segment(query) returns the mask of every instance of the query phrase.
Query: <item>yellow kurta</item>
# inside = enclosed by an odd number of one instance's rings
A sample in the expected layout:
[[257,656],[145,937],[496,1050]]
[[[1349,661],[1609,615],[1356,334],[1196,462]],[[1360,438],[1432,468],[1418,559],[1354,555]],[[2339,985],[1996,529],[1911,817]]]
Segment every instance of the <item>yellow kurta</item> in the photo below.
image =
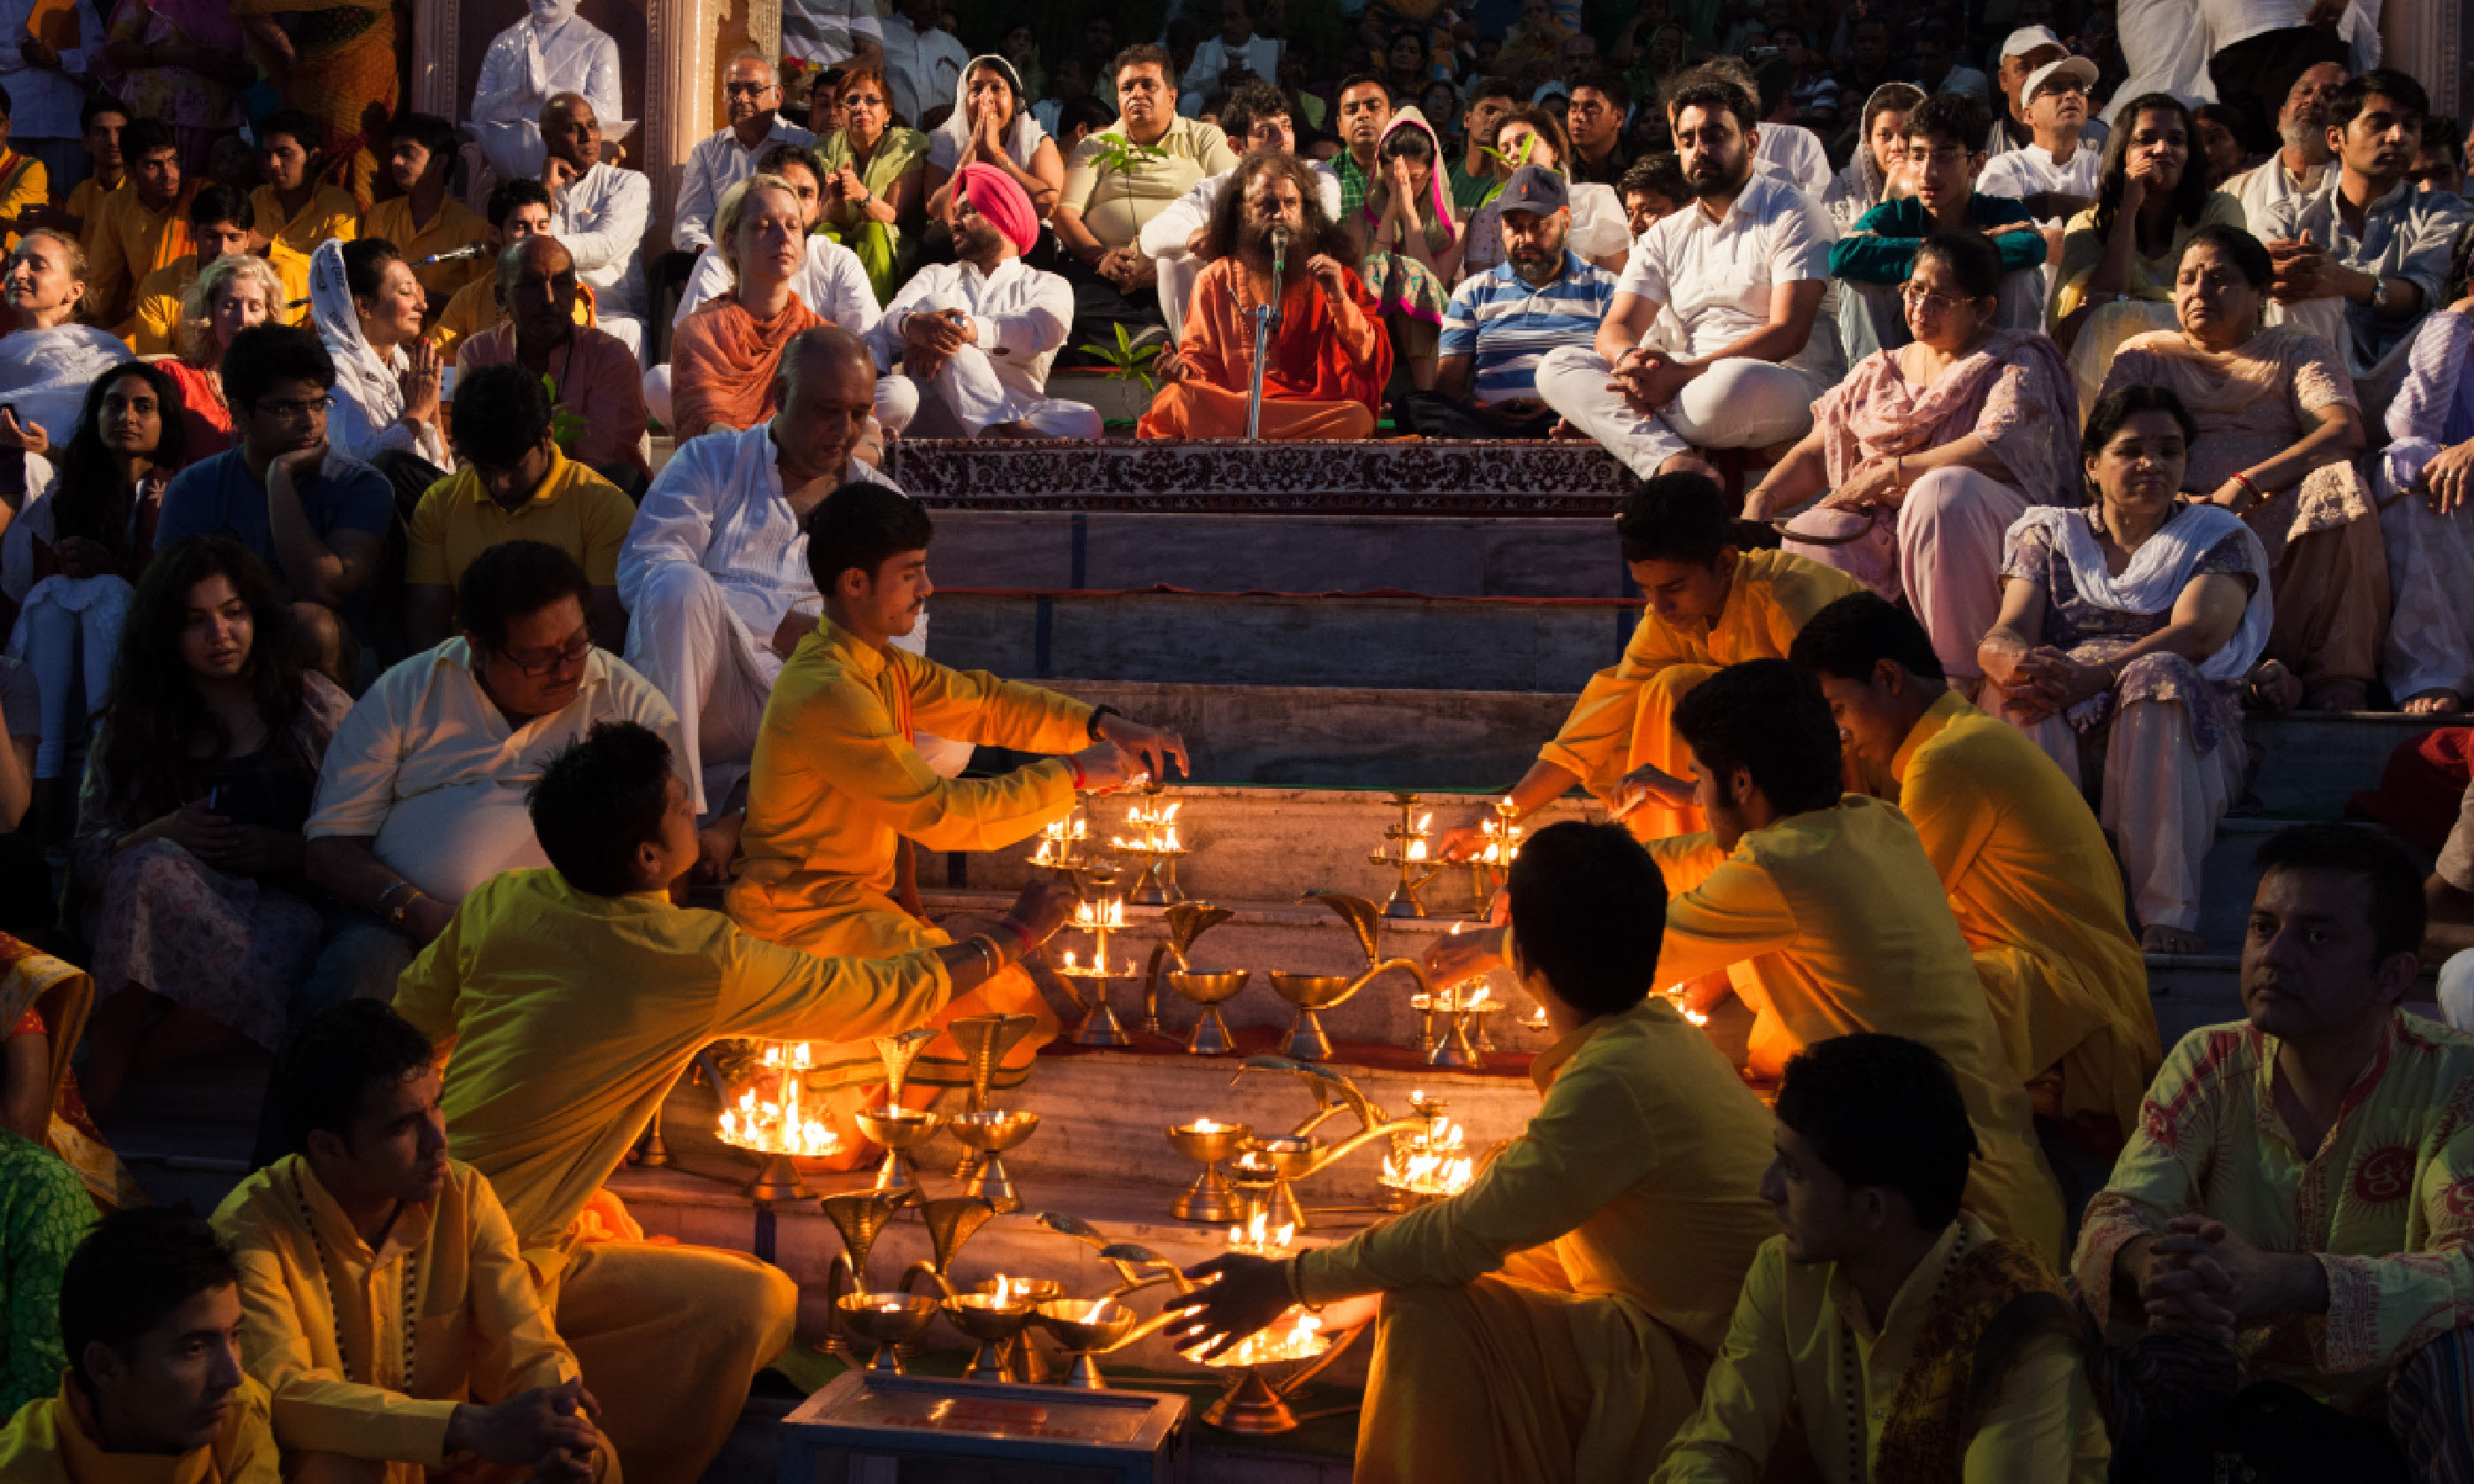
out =
[[91,264],[101,225],[104,205],[109,197],[126,186],[126,175],[120,180],[107,185],[99,176],[91,176],[73,187],[63,206],[63,210],[80,221],[80,244]]
[[585,1210],[632,1227],[602,1188],[696,1051],[719,1037],[858,1041],[921,1024],[951,997],[951,981],[933,951],[871,960],[816,957],[745,935],[720,914],[676,907],[661,893],[613,898],[578,892],[549,868],[503,872],[464,897],[449,925],[400,976],[394,1006],[448,1056],[444,1103],[452,1153],[491,1179],[566,1340],[604,1410],[603,1427],[634,1484],[691,1484],[730,1433],[751,1376],[789,1340],[797,1289],[780,1271],[735,1252],[629,1240],[581,1240]]
[[[47,169],[41,161],[10,151],[0,154],[0,215],[12,221],[27,209],[46,206],[49,203]],[[0,246],[13,251],[22,234],[12,228],[0,238]]]
[[[1757,658],[1783,658],[1804,624],[1828,603],[1863,589],[1859,582],[1840,571],[1783,551],[1758,550],[1741,553],[1718,617],[1676,628],[1644,611],[1618,663],[1590,679],[1555,739],[1540,750],[1540,758],[1574,775],[1589,793],[1611,802],[1623,776],[1647,763],[1676,778],[1689,777],[1688,752],[1672,726],[1673,711],[1684,696],[1721,667]],[[1637,838],[1647,841],[1694,832],[1707,826],[1697,806],[1669,806],[1653,802],[1637,807],[1626,822]]]
[[2120,870],[2097,818],[2076,786],[2027,736],[1950,691],[1933,705],[1908,734],[1892,763],[1900,802],[1943,884],[2002,1032],[2013,1070],[2025,1082],[2058,1068],[2058,1116],[2110,1119],[2122,1138],[2135,1126],[2140,1099],[2161,1051],[2143,957],[2127,923]]
[[1777,1222],[1757,1189],[1771,1154],[1771,1119],[1710,1041],[1662,1000],[1656,1000],[1590,1023],[1540,1057],[1530,1070],[1545,1100],[1526,1130],[1458,1196],[1409,1213],[1298,1259],[1299,1288],[1314,1302],[1382,1289],[1385,1295],[1357,1447],[1356,1481],[1642,1479],[1696,1400],[1700,1376],[1722,1337],[1745,1269]]
[[[894,900],[897,846],[905,837],[934,850],[986,850],[1016,844],[1071,811],[1075,799],[1069,767],[1062,759],[1043,761],[990,779],[946,779],[932,771],[911,744],[915,731],[1033,753],[1063,754],[1087,747],[1090,706],[1055,692],[948,667],[902,650],[868,646],[825,618],[799,643],[771,691],[754,749],[739,871],[727,897],[730,916],[756,936],[817,952],[880,956],[947,944],[948,935],[904,912]],[[1056,1022],[1026,973],[1009,968],[927,1023],[998,1011],[1034,1014],[1040,1026],[1008,1053],[997,1085],[1017,1084]],[[813,1085],[851,1088],[882,1080],[875,1049],[857,1043],[819,1049]],[[910,1074],[913,1085],[968,1086],[968,1070],[950,1037],[927,1045]],[[846,1118],[850,1099],[840,1098],[835,1115]]]
[[[485,271],[483,275],[456,291],[449,300],[445,310],[423,333],[452,363],[461,342],[502,323],[508,318],[497,299],[495,271]],[[596,323],[591,286],[579,284],[573,318],[579,326]]]
[[[193,251],[144,276],[136,287],[129,316],[115,331],[140,356],[179,354],[184,296],[196,279],[201,264]],[[284,289],[284,302],[273,306],[275,321],[290,324],[300,323],[307,313],[306,305],[294,309],[291,304],[308,299],[310,260],[278,244],[267,254]]]
[[273,185],[261,185],[251,193],[256,233],[271,244],[279,244],[305,257],[326,240],[352,241],[359,235],[360,210],[352,195],[337,186],[318,184],[301,211],[287,218]]
[[[402,196],[375,203],[358,224],[360,237],[384,239],[396,247],[408,264],[443,252],[488,240],[488,221],[450,196],[444,198],[439,211],[425,227],[414,226],[411,197]],[[492,260],[481,257],[412,268],[416,277],[424,288],[433,314],[442,311],[454,294],[466,284],[492,275]]]
[[98,312],[118,312],[131,300],[136,281],[194,251],[186,213],[198,184],[186,182],[177,199],[159,211],[147,209],[133,187],[117,190],[107,196],[85,250],[88,257],[86,304]]
[[[464,1401],[497,1402],[530,1388],[558,1385],[579,1375],[578,1363],[558,1336],[489,1181],[468,1164],[451,1161],[444,1188],[432,1204],[405,1208],[373,1252],[298,1154],[253,1174],[223,1201],[213,1220],[239,1260],[244,1315],[241,1337],[246,1368],[271,1392],[274,1431],[283,1449],[385,1462],[388,1484],[423,1484],[424,1469],[443,1466],[449,1420]],[[406,1280],[418,1304],[412,1376],[404,1376]],[[602,1478],[616,1478],[605,1454]]]
[[0,1479],[10,1484],[279,1484],[279,1451],[269,1427],[268,1392],[257,1381],[245,1376],[215,1439],[207,1446],[178,1455],[107,1453],[92,1440],[82,1398],[71,1397],[72,1383],[64,1374],[61,1394],[28,1402],[0,1432]]
[[1749,1055],[1755,1070],[1774,1074],[1794,1052],[1812,1041],[1861,1031],[1901,1035],[1931,1047],[1952,1064],[1983,1153],[1972,1168],[1966,1203],[2003,1235],[2031,1242],[2050,1263],[2061,1260],[2064,1220],[2058,1192],[2035,1137],[2029,1097],[2009,1060],[1972,956],[1914,828],[1892,804],[1852,794],[1834,807],[1797,814],[1745,834],[1732,853],[1722,853],[1708,834],[1650,843],[1670,895],[1658,979],[1672,986],[1724,969],[1757,1017]]
[[[1854,1287],[1835,1263],[1801,1265],[1788,1258],[1783,1237],[1764,1244],[1750,1270],[1719,1360],[1709,1376],[1700,1410],[1679,1432],[1654,1484],[1759,1484],[1786,1421],[1793,1417],[1825,1484],[1867,1484],[1887,1416],[1963,1230],[1972,1251],[1994,1239],[1982,1221],[1963,1212],[1896,1292],[1878,1330]],[[2063,1336],[2046,1334],[2027,1341],[1985,1407],[1964,1455],[1962,1484],[2102,1484],[2111,1448],[2077,1350]],[[1866,1472],[1851,1470],[1850,1428],[1860,1418]],[[1853,1340],[1855,1396],[1844,1347]]]

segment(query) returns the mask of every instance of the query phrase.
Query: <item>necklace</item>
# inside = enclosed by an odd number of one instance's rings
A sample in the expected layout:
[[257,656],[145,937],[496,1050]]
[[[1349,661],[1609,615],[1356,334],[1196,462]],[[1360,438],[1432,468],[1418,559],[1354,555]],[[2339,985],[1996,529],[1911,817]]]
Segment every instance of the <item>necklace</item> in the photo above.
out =
[[[333,1323],[336,1352],[346,1381],[376,1386],[381,1384],[375,1374],[366,1378],[355,1376],[350,1360],[334,1287],[328,1274],[326,1244],[321,1237],[298,1171],[294,1172],[293,1192],[299,1210],[315,1248],[318,1272]],[[401,1389],[408,1391],[412,1384],[417,1354],[417,1329],[419,1273],[408,1253],[404,1260],[401,1368],[398,1378]]]
[[[1869,1477],[1864,1395],[1860,1390],[1855,1333],[1843,1316],[1840,1323],[1842,1387],[1846,1398],[1845,1418],[1848,1428],[1849,1468],[1847,1477],[1851,1484],[1863,1484]],[[1961,1227],[1935,1286],[1930,1306],[1937,1310],[1950,1275],[1967,1249],[1966,1228]]]

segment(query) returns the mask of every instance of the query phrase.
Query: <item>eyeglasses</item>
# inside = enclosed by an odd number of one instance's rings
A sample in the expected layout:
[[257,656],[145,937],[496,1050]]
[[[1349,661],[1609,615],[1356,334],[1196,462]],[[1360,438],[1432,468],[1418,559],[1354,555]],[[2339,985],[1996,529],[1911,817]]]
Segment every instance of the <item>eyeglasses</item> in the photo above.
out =
[[726,84],[725,91],[728,97],[760,97],[772,90],[774,84],[767,83],[731,83]]
[[273,416],[283,420],[305,420],[327,414],[334,404],[335,397],[330,394],[315,399],[296,401],[262,401],[253,404],[255,411]]
[[1974,301],[1927,290],[1911,281],[1902,286],[1901,293],[1906,303],[1937,315],[1951,312]]
[[580,666],[587,660],[594,647],[591,636],[580,635],[546,658],[528,661],[506,650],[497,651],[498,656],[529,679],[543,679],[570,666]]

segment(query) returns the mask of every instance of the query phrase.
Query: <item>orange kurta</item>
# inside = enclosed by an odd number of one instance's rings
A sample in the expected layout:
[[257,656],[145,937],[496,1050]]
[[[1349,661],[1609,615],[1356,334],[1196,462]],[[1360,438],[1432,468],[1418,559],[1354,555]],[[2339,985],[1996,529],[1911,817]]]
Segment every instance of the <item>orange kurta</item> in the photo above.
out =
[[[1312,277],[1301,274],[1286,287],[1265,373],[1260,435],[1272,440],[1355,440],[1373,432],[1392,368],[1392,349],[1379,319],[1379,307],[1356,274],[1346,271],[1346,284],[1359,318],[1354,336],[1346,331],[1326,295]],[[1253,323],[1238,307],[1245,287],[1238,261],[1231,256],[1208,264],[1197,277],[1177,354],[1193,368],[1194,376],[1163,387],[1137,427],[1142,438],[1232,438],[1244,436],[1253,363]]]

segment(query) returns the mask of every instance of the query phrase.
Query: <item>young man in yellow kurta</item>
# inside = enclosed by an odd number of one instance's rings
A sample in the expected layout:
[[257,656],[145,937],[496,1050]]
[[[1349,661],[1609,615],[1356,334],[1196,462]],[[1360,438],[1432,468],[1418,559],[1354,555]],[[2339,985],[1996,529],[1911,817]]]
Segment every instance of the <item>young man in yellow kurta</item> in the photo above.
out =
[[360,207],[351,191],[320,182],[324,132],[315,118],[297,109],[283,108],[270,114],[255,125],[261,165],[268,181],[252,192],[255,231],[262,240],[308,257],[327,240],[351,241],[359,235]]
[[157,119],[139,118],[122,132],[121,142],[130,174],[128,185],[104,198],[88,244],[87,302],[95,307],[101,324],[118,324],[132,303],[137,281],[193,251],[186,212],[199,182],[183,180],[178,144],[169,126]]
[[[1676,472],[1638,482],[1614,523],[1627,567],[1647,605],[1617,664],[1591,677],[1556,737],[1508,795],[1521,817],[1564,795],[1576,783],[1600,801],[1615,801],[1626,778],[1643,765],[1681,778],[1688,765],[1672,719],[1681,698],[1722,667],[1752,658],[1783,658],[1799,628],[1828,602],[1863,588],[1848,574],[1782,551],[1741,551],[1719,486],[1698,472]],[[1637,803],[1624,820],[1643,842],[1693,832],[1708,826],[1696,806],[1650,798]],[[1443,835],[1443,854],[1458,859],[1482,843],[1476,819]]]
[[423,1484],[425,1472],[485,1464],[534,1470],[538,1478],[583,1481],[618,1476],[594,1426],[576,1359],[560,1339],[490,1183],[470,1165],[449,1160],[431,1042],[382,1003],[356,998],[322,1011],[290,1039],[279,1055],[269,1089],[295,1151],[248,1178],[224,1200],[214,1218],[241,1271],[243,1362],[271,1394],[274,1430],[295,1474]]
[[[2143,1424],[2116,1433],[2120,1451],[2135,1454],[2151,1427],[2215,1429],[2233,1451],[2244,1444],[2233,1386],[2280,1381],[2351,1418],[2383,1422],[2404,1458],[2377,1476],[2472,1478],[2474,1473],[2474,1039],[2397,1008],[2415,981],[2426,915],[2419,870],[2389,837],[2356,826],[2316,825],[2288,829],[2263,846],[2240,969],[2246,1020],[2192,1031],[2168,1058],[2107,1186],[2089,1204],[2072,1268],[2078,1287],[2117,1349],[2170,1346],[2189,1356],[2161,1375],[2223,1378],[2224,1389],[2182,1386],[2176,1416],[2152,1397],[2130,1410]],[[2133,1360],[2126,1378],[2159,1375]]]
[[84,145],[93,161],[92,173],[70,191],[61,210],[76,222],[81,246],[92,262],[104,202],[127,183],[127,173],[119,143],[120,133],[132,120],[126,105],[105,92],[96,91],[82,105],[80,124]]
[[1663,999],[1651,998],[1665,898],[1658,870],[1619,826],[1565,823],[1539,832],[1514,865],[1509,887],[1513,965],[1558,1036],[1530,1070],[1545,1101],[1527,1128],[1459,1194],[1286,1262],[1245,1257],[1215,1259],[1192,1271],[1218,1281],[1192,1300],[1194,1335],[1236,1339],[1276,1321],[1287,1307],[1381,1294],[1376,1340],[1355,1455],[1357,1484],[1644,1479],[1674,1429],[1690,1414],[1753,1253],[1777,1228],[1757,1188],[1768,1157],[1768,1121],[1757,1099],[1707,1039]]
[[[848,484],[823,498],[806,520],[807,560],[826,612],[794,649],[769,694],[753,754],[738,871],[727,898],[731,917],[755,936],[814,952],[880,957],[942,945],[948,937],[894,901],[897,850],[905,838],[934,850],[988,850],[1015,844],[1070,813],[1079,791],[1104,792],[1126,781],[1137,752],[1157,778],[1169,757],[1185,767],[1182,739],[1053,691],[948,667],[891,644],[913,630],[934,588],[925,569],[933,524],[919,503],[885,485]],[[1056,1022],[1029,976],[1016,970],[956,1001],[928,1023],[1002,1011],[1035,1015],[1039,1027],[1009,1052],[996,1085],[1018,1084]],[[918,733],[1058,756],[986,779],[942,778],[922,758],[911,739]],[[833,1118],[856,1146],[846,1117],[882,1075],[874,1048],[857,1041],[818,1050],[811,1085],[826,1090]],[[926,1045],[909,1075],[911,1086],[967,1086],[968,1069],[950,1037]]]
[[1784,1232],[1758,1255],[1696,1416],[1678,1433],[1654,1484],[1758,1484],[1785,1438],[1798,1435],[1825,1484],[1937,1480],[1957,1484],[2103,1484],[2110,1448],[2080,1352],[2078,1319],[2057,1275],[2029,1244],[2001,1237],[1959,1205],[1977,1142],[1949,1065],[1923,1044],[1893,1036],[1862,1034],[1818,1041],[1788,1063],[1777,1097],[1776,1157],[1761,1184]]
[[[447,178],[457,149],[453,125],[432,114],[404,113],[392,122],[387,167],[400,195],[375,203],[360,219],[359,235],[393,242],[409,266],[431,256],[489,242],[489,223],[448,192]],[[426,316],[434,322],[461,287],[493,275],[495,256],[484,255],[411,268],[426,296]]]
[[24,228],[42,224],[36,219],[49,214],[49,174],[43,162],[8,147],[13,125],[5,92],[0,92],[0,227],[6,227],[5,235],[0,235],[0,249],[14,250]]
[[[204,265],[225,255],[252,251],[251,209],[247,198],[234,188],[211,181],[199,185],[185,209],[192,250],[138,280],[129,314],[115,331],[139,356],[171,355],[181,352],[185,296]],[[269,306],[271,319],[278,323],[296,323],[307,311],[289,307],[294,300],[307,299],[309,260],[277,244],[265,253],[283,286],[283,301]]]
[[782,1272],[737,1252],[649,1242],[604,1185],[695,1053],[716,1038],[855,1041],[909,1030],[1055,931],[1071,908],[1071,895],[1034,885],[1001,928],[964,943],[871,960],[817,957],[751,937],[719,914],[675,907],[667,892],[698,858],[693,806],[660,736],[632,723],[604,723],[550,762],[530,795],[535,836],[555,868],[507,871],[464,897],[447,927],[401,974],[394,1007],[446,1057],[444,1100],[451,1152],[491,1181],[563,1338],[578,1360],[631,1484],[691,1484],[728,1437],[754,1374],[790,1339],[797,1290]]
[[1945,889],[2000,1025],[2014,1071],[2031,1085],[2047,1079],[2040,1101],[2048,1114],[2077,1126],[2108,1161],[2136,1124],[2139,1103],[2161,1052],[2144,961],[2124,908],[2121,873],[2101,827],[2076,785],[2025,734],[1980,710],[1950,686],[1922,624],[1897,607],[1868,591],[1837,600],[1817,613],[1797,636],[1789,658],[1818,678],[1848,749],[1875,774],[1888,778]]
[[237,1333],[243,1318],[234,1261],[206,1221],[160,1208],[135,1208],[109,1213],[81,1241],[62,1273],[60,1295],[61,1334],[70,1361],[57,1395],[29,1401],[0,1431],[0,1479],[12,1484],[279,1484],[279,1454],[269,1424],[269,1394],[242,1367]]

